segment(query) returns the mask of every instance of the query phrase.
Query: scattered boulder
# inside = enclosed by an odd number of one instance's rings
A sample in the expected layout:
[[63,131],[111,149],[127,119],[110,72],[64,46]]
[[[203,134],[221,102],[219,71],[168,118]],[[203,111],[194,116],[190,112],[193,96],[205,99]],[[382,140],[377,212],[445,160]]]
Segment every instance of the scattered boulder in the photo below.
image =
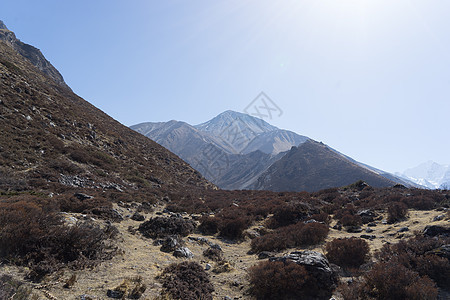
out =
[[435,216],[433,219],[433,222],[440,221],[444,219],[445,217],[445,215],[437,215],[439,216]]
[[258,259],[265,259],[270,258],[275,256],[275,254],[276,253],[267,251],[263,251],[258,254]]
[[194,254],[186,247],[181,247],[177,249],[176,249],[173,254],[175,257],[182,258],[193,258],[194,256]]
[[141,214],[139,212],[135,212],[132,216],[131,219],[135,221],[144,221],[145,219],[145,217]]
[[338,223],[339,224],[334,225],[332,228],[336,230],[340,230],[338,231],[342,230],[342,225]]
[[77,198],[82,201],[85,200],[93,199],[95,197],[82,193],[76,193],[73,195]]
[[427,252],[426,254],[431,254],[439,256],[445,258],[450,259],[450,244],[446,244],[448,245],[443,245],[440,247]]
[[183,242],[178,239],[179,238],[175,236],[171,236],[166,238],[162,241],[160,251],[168,253],[172,252],[179,248],[183,246]]
[[364,234],[359,236],[362,237],[360,238],[372,240],[376,238],[376,236],[374,235],[368,235]]
[[399,232],[400,233],[409,231],[409,228],[407,227],[403,227],[401,228],[396,232]]
[[358,226],[346,226],[346,231],[349,233],[358,233],[362,232],[362,228]]
[[446,236],[450,236],[450,228],[442,227],[444,226],[433,225],[429,225],[427,226],[426,226],[423,232],[424,235],[431,236],[436,236],[441,235]]
[[357,212],[357,215],[361,217],[362,223],[365,224],[373,222],[377,215],[373,210],[368,209],[364,209]]

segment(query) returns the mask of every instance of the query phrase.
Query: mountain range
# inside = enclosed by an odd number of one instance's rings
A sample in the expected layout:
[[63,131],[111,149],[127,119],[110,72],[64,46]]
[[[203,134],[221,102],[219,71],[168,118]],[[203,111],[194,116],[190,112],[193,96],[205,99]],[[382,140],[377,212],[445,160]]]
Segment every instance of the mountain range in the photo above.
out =
[[242,113],[231,111],[225,111],[207,122],[197,125],[191,125],[184,122],[174,121],[154,123],[150,122],[135,125],[130,127],[150,138],[178,155],[219,187],[225,189],[253,189],[279,191],[316,191],[321,189],[341,186],[350,184],[358,180],[363,180],[376,187],[383,187],[392,186],[399,183],[409,187],[415,184],[407,180],[356,161],[323,144],[291,131],[280,129],[258,118]]
[[397,175],[414,182],[420,185],[430,189],[450,189],[450,165],[442,165],[437,163],[433,161],[428,161],[417,166],[406,170],[402,173],[397,173]]

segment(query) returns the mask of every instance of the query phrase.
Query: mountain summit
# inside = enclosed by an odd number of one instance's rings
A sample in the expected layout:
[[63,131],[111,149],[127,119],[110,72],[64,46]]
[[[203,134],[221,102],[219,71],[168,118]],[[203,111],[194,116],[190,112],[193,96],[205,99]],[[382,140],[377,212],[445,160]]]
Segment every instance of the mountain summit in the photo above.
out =
[[4,23],[4,22],[0,20],[0,30],[8,30],[8,29]]
[[53,79],[57,83],[65,88],[70,89],[65,82],[62,75],[60,73],[44,56],[39,49],[36,48],[17,39],[14,33],[8,29],[4,23],[0,19],[0,40],[4,41],[11,47],[19,54],[23,57],[30,61],[32,64],[49,77]]

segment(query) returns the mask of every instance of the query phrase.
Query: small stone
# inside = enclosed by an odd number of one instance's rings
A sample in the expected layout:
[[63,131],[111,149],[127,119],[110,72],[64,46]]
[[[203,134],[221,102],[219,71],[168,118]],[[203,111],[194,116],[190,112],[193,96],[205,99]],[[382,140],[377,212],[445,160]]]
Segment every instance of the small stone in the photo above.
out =
[[369,228],[367,228],[366,231],[366,233],[370,233],[374,231],[373,229]]
[[439,215],[433,218],[433,222],[440,221],[444,219],[445,215]]
[[211,269],[212,268],[211,264],[207,263],[205,267],[205,271],[206,269],[207,271]]
[[131,217],[132,220],[137,221],[144,221],[145,219],[145,217],[141,214],[137,212],[135,212]]
[[366,239],[372,240],[376,238],[376,236],[374,235],[366,235],[364,234],[360,236],[361,238]]
[[74,196],[80,200],[82,201],[84,200],[91,199],[94,197],[83,193],[75,193]]
[[403,227],[398,230],[399,233],[404,232],[410,231],[409,230],[409,228],[407,227]]

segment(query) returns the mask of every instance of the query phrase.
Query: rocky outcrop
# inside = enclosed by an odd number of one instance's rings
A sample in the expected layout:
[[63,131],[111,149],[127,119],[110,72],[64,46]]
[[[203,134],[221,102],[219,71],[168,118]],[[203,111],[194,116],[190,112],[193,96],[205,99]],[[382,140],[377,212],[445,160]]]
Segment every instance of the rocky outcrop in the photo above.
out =
[[0,40],[3,40],[22,56],[28,60],[41,71],[56,82],[58,84],[65,87],[65,88],[70,89],[59,72],[44,56],[39,49],[36,48],[17,39],[14,32],[10,31],[2,21],[0,21]]

